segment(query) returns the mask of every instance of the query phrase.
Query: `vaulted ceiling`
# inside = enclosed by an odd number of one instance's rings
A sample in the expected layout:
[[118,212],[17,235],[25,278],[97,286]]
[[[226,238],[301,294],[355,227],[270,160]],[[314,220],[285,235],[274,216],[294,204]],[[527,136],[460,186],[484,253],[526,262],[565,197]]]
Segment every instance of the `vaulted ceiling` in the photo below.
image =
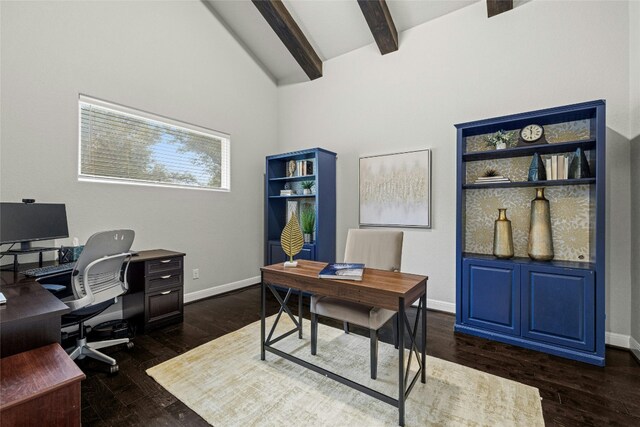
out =
[[[268,0],[202,0],[211,12],[220,20],[256,61],[279,85],[307,81],[311,78],[317,78],[317,62],[312,55],[306,59],[311,62],[307,67],[301,67],[285,44],[277,34],[274,27],[287,21],[289,15],[309,43],[308,50],[315,51],[318,61],[324,61],[375,42],[374,37],[392,38],[392,29],[385,28],[390,20],[398,33],[467,6],[481,0],[387,0],[385,5],[383,0],[285,0],[281,2]],[[393,52],[393,46],[383,47],[378,39],[378,45],[381,53]],[[294,51],[304,51],[304,43],[298,45],[294,39]],[[491,5],[495,0],[487,0],[489,17],[491,15]],[[506,0],[497,0],[497,4],[502,3]]]

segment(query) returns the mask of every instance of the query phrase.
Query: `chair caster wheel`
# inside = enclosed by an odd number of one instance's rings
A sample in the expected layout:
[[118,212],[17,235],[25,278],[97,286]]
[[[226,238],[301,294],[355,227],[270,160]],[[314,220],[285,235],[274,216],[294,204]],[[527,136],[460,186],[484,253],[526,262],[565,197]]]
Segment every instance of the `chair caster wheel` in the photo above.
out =
[[109,366],[109,374],[114,375],[118,373],[119,371],[119,367],[116,363],[116,365],[113,365]]
[[131,342],[126,343],[126,348],[129,350],[133,348],[134,347],[134,343],[130,341]]

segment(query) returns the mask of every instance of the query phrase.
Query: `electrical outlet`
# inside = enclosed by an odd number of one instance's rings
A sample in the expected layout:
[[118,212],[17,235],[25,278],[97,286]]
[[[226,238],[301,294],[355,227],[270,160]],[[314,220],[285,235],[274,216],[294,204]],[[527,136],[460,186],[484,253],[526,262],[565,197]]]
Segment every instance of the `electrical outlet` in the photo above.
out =
[[199,269],[193,269],[192,274],[194,280],[197,279],[199,279]]

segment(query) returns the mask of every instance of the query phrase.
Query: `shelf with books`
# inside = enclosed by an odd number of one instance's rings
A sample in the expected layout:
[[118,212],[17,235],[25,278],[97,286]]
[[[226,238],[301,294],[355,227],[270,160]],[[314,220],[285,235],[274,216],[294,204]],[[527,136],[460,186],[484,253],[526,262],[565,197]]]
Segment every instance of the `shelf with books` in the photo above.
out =
[[595,178],[582,178],[580,179],[545,180],[543,181],[522,181],[520,182],[516,181],[506,182],[484,183],[479,183],[465,184],[461,187],[464,189],[500,188],[536,187],[568,186],[569,185],[589,185],[597,183]]
[[[604,100],[589,102],[464,123],[457,125],[456,300],[456,317],[455,330],[601,366],[605,364],[605,208],[605,157],[606,117]],[[515,135],[529,125],[541,125],[548,143],[495,150],[487,146],[488,139],[500,129]],[[529,248],[543,233],[532,234],[531,221],[539,211],[531,208],[533,200],[541,200],[545,195],[549,214],[546,218],[551,258],[539,256]],[[498,220],[508,210],[511,258],[493,256]],[[534,191],[534,187],[551,187],[545,193]],[[529,181],[538,177],[546,175],[546,179]]]
[[305,243],[303,250],[296,258],[330,262],[335,262],[336,222],[336,154],[321,148],[309,149],[279,154],[266,157],[265,190],[265,258],[265,265],[276,263],[284,260],[285,255],[280,244],[280,237],[283,229],[290,219],[292,212],[296,212],[301,226],[301,215],[303,211],[313,210],[315,229],[313,233],[304,233],[311,236],[311,243]]
[[299,181],[310,180],[314,180],[316,179],[316,175],[314,174],[310,174],[312,175],[303,175],[291,177],[273,177],[268,180],[272,181]]

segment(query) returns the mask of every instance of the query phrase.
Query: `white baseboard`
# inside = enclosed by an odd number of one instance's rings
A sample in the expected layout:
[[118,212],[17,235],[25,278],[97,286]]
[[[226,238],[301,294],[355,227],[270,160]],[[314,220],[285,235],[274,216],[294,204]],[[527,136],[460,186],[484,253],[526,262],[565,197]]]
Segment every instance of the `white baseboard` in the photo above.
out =
[[427,298],[427,308],[430,309],[446,312],[454,314],[456,313],[456,308],[455,303],[446,302]]
[[260,283],[260,276],[253,277],[230,283],[211,287],[203,290],[187,293],[184,294],[184,302],[187,303],[195,301],[231,291],[239,289],[259,283]]
[[625,335],[611,332],[605,332],[605,343],[612,346],[629,349],[630,347],[630,341],[631,337],[629,335]]
[[640,343],[633,338],[635,337],[630,337],[630,347],[631,351],[639,362],[640,362]]

